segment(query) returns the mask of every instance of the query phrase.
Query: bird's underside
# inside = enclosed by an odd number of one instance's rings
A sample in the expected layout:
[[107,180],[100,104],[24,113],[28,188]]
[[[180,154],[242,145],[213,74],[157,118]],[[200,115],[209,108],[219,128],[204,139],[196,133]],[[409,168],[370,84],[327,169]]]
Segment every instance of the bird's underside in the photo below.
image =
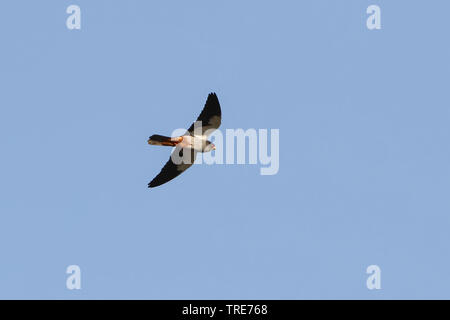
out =
[[148,144],[153,145],[168,146],[175,147],[170,158],[161,171],[148,185],[149,189],[163,184],[171,180],[179,175],[191,166],[194,162],[198,152],[208,152],[215,149],[215,145],[206,139],[212,132],[220,126],[221,122],[221,111],[219,102],[215,93],[210,93],[203,109],[196,121],[194,122],[183,136],[175,137],[170,137],[159,135],[153,135],[148,139]]

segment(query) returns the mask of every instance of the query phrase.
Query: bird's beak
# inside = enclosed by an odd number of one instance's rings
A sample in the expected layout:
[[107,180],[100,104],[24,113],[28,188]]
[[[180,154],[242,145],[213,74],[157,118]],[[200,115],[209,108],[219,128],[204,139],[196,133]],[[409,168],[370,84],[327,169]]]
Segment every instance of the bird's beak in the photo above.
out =
[[216,146],[214,145],[212,149],[212,150],[216,150]]

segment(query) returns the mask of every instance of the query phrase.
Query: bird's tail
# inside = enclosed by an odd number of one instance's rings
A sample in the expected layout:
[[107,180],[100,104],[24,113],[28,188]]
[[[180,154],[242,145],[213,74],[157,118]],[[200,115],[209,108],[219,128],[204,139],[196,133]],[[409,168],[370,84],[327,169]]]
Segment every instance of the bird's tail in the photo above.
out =
[[183,140],[183,138],[181,137],[173,137],[175,138],[159,135],[153,135],[149,137],[148,144],[152,145],[171,146],[175,146]]

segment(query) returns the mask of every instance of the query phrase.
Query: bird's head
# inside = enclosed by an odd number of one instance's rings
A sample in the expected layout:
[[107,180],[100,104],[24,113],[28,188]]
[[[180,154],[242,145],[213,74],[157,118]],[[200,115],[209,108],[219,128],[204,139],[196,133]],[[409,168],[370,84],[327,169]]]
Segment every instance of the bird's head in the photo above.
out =
[[208,143],[205,147],[204,152],[209,152],[213,150],[216,150],[216,146],[212,143]]

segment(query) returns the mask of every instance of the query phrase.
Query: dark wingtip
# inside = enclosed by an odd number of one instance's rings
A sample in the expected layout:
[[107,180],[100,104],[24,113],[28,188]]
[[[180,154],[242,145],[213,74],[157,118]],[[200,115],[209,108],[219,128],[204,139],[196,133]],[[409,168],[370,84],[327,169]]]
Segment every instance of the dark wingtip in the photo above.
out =
[[207,98],[207,102],[211,102],[213,101],[217,103],[219,103],[218,98],[215,92],[210,92],[212,93],[209,93]]
[[158,183],[157,181],[153,180],[149,183],[148,184],[148,188],[153,188],[161,185],[163,183]]

